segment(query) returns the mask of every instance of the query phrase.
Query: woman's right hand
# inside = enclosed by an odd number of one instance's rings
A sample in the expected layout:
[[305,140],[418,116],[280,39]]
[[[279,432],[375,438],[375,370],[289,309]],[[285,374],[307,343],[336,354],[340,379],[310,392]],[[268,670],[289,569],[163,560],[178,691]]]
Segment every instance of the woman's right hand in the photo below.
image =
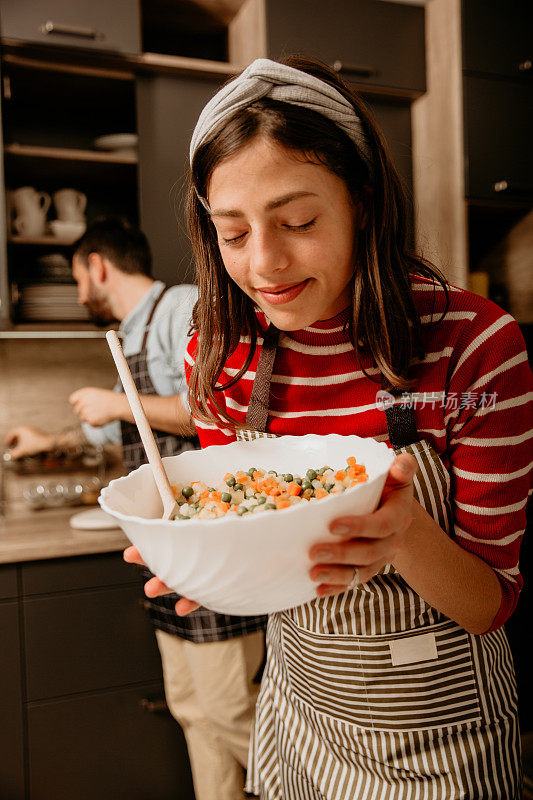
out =
[[[155,576],[145,583],[144,589],[145,593],[148,598],[153,598],[161,595],[173,593],[174,590],[170,589],[167,585]],[[183,597],[175,604],[175,609],[178,616],[185,616],[200,607],[200,604],[187,598]],[[143,560],[138,550],[134,545],[126,548],[123,555],[124,559],[127,563],[133,563],[144,566],[147,566]]]

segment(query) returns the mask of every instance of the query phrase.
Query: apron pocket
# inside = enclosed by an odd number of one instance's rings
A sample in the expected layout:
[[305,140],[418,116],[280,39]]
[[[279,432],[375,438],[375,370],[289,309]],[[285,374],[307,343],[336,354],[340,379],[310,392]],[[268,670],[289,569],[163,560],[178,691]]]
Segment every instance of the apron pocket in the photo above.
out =
[[481,721],[481,714],[477,684],[472,657],[470,635],[451,621],[416,630],[379,636],[351,636],[318,634],[298,627],[287,615],[283,615],[283,648],[289,681],[293,694],[318,712],[343,722],[374,730],[403,731],[430,729],[461,725]]

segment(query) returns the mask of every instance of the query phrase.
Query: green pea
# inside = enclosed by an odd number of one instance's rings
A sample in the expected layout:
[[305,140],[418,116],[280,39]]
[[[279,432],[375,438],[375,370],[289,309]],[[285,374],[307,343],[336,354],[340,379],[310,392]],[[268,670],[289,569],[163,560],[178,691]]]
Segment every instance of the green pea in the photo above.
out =
[[311,483],[310,480],[306,479],[303,479],[303,481],[301,483],[302,488],[304,491],[308,489],[312,489],[313,488]]
[[224,492],[221,494],[221,498],[222,502],[230,503],[232,498],[231,494],[227,493],[228,492]]
[[326,467],[320,468],[322,469],[317,470],[317,475],[323,475],[326,471]]
[[265,510],[276,510],[276,505],[272,503],[266,503],[265,506]]
[[263,496],[259,496],[257,499],[257,503],[260,505],[265,504],[267,498]]
[[189,517],[185,515],[179,514],[177,515],[176,515],[175,519],[181,520],[185,520],[189,519]]
[[293,480],[299,485],[302,486],[302,479],[298,477]]
[[283,477],[285,481],[289,483],[292,482],[293,482],[294,479],[292,474],[288,473],[283,476]]
[[306,474],[309,481],[312,481],[316,479],[317,477],[317,473],[315,470],[311,469],[309,469]]
[[193,487],[187,486],[182,489],[182,495],[186,498],[187,498],[191,497],[194,493]]
[[234,488],[235,491],[242,491],[243,489],[243,485],[240,483],[235,483],[233,488]]
[[255,468],[251,468],[247,471],[247,475],[250,477],[253,477],[254,473],[258,470]]
[[277,477],[278,473],[274,470],[269,470],[267,473],[267,474],[272,476]]
[[236,484],[236,478],[232,476],[226,480],[226,484],[230,487],[234,487]]
[[213,487],[208,487],[208,490],[210,493],[215,491],[215,488]]
[[330,483],[325,483],[323,487],[325,491],[330,492],[331,490],[334,486],[334,484]]
[[240,516],[244,516],[243,515],[248,512],[248,508],[244,506],[239,506],[237,510],[237,514]]

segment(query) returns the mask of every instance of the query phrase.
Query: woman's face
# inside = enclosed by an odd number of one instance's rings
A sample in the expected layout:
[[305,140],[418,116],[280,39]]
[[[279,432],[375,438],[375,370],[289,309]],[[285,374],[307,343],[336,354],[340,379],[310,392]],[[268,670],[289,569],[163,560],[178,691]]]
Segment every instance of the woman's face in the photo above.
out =
[[279,329],[290,331],[309,326],[315,321],[332,318],[351,303],[356,236],[362,215],[361,205],[354,206],[344,182],[324,166],[310,163],[302,157],[261,136],[255,139],[235,155],[221,162],[214,170],[208,186],[208,200],[222,258],[228,274]]

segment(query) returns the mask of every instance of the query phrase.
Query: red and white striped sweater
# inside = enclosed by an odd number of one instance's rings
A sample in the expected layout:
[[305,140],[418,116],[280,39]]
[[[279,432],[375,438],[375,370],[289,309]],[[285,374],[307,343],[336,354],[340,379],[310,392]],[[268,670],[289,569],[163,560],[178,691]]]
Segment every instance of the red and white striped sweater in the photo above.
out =
[[[432,445],[441,458],[451,477],[451,500],[455,521],[454,539],[463,547],[494,567],[502,587],[502,603],[491,630],[503,624],[515,608],[522,582],[518,567],[519,548],[526,521],[526,503],[530,489],[533,385],[524,342],[516,321],[492,302],[456,287],[450,287],[450,308],[442,323],[429,327],[432,312],[438,318],[446,305],[443,289],[418,276],[412,283],[415,302],[420,314],[424,333],[425,359],[417,367],[417,382],[410,397],[419,434]],[[358,365],[347,334],[343,329],[348,310],[331,319],[319,322],[305,329],[281,334],[273,370],[267,431],[276,434],[354,434],[388,442],[386,416],[375,394],[380,388],[378,370],[369,355],[362,355],[362,364],[377,384],[365,376]],[[217,400],[237,421],[244,423],[262,342],[261,338],[247,373],[233,386],[217,394]],[[222,422],[210,426],[196,422],[202,447],[235,441],[235,433]],[[235,351],[228,359],[219,381],[224,384],[238,372],[248,355],[249,337],[243,337]],[[186,358],[187,380],[196,354],[197,333],[189,342]],[[260,324],[266,329],[265,317],[259,313]]]

